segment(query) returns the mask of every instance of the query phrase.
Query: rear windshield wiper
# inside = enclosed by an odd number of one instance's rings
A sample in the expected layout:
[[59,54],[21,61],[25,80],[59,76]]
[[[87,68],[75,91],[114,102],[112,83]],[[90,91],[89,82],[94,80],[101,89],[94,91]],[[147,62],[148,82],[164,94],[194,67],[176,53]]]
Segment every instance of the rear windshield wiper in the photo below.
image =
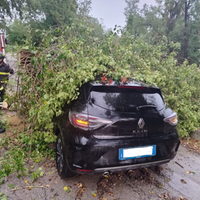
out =
[[151,108],[156,108],[156,106],[152,105],[140,105],[139,107],[138,105],[136,109],[138,110],[148,108],[146,109]]

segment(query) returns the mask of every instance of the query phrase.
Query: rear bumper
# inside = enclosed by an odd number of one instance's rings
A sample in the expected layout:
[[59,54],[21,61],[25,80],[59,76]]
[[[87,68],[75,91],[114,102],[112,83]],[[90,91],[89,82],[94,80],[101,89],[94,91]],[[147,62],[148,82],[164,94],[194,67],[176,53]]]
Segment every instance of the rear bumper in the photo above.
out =
[[147,167],[151,167],[156,166],[162,164],[164,164],[170,162],[170,159],[166,159],[166,160],[157,161],[153,162],[145,163],[136,164],[124,166],[109,167],[99,168],[94,169],[94,173],[102,173],[108,171],[106,172],[111,172],[124,171],[134,169]]
[[[69,163],[71,170],[72,170],[78,173],[101,173],[107,171],[113,172],[134,169],[138,168],[154,166],[166,163],[173,159],[177,152],[180,142],[178,134],[173,134],[166,136],[161,136],[157,137],[136,139],[137,138],[130,139],[106,140],[102,140],[96,139],[90,136],[86,137],[85,135],[79,134],[79,137],[77,137],[71,142],[70,157]],[[156,145],[156,155],[154,156],[144,157],[125,160],[119,160],[119,148],[130,148],[137,147],[150,146],[151,145]]]

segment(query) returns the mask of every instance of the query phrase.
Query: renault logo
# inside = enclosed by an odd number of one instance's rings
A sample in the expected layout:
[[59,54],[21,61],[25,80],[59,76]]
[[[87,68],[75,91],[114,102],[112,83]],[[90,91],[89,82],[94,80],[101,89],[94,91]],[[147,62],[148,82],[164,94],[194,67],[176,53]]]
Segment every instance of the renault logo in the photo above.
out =
[[140,118],[138,122],[138,125],[140,129],[143,129],[144,125],[145,127],[145,122],[143,118]]

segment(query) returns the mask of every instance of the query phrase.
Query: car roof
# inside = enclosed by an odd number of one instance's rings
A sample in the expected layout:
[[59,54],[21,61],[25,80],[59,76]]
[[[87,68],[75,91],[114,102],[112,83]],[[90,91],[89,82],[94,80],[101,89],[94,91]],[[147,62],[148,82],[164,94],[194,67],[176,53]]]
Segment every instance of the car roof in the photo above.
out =
[[[89,96],[91,91],[106,91],[108,92],[114,89],[118,88],[123,90],[124,89],[135,89],[138,91],[143,91],[153,93],[159,93],[163,99],[162,95],[161,90],[157,87],[150,85],[148,85],[142,82],[131,79],[130,79],[127,81],[128,82],[124,84],[120,81],[116,81],[116,80],[109,84],[109,79],[107,82],[103,83],[102,84],[101,80],[97,81],[90,81],[84,84],[80,91],[81,91],[85,94],[85,98],[86,100]],[[140,90],[141,89],[143,90]]]

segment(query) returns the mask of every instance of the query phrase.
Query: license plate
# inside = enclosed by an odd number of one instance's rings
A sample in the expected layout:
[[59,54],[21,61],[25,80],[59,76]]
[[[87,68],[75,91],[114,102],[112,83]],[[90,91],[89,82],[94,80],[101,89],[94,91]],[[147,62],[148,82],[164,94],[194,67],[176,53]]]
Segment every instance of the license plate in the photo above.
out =
[[131,148],[125,148],[119,149],[119,160],[123,160],[137,158],[153,156],[157,155],[156,154],[156,145],[154,145],[150,146],[139,147]]

